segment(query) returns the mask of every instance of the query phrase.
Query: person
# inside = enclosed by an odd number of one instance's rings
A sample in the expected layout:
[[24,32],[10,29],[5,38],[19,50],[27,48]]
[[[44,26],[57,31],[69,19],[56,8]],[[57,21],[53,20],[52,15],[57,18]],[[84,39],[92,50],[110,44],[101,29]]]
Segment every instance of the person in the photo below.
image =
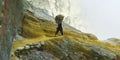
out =
[[55,20],[58,26],[57,27],[55,34],[55,37],[57,35],[60,30],[61,34],[62,36],[63,34],[62,22],[64,18],[64,16],[62,15],[57,15],[55,18]]

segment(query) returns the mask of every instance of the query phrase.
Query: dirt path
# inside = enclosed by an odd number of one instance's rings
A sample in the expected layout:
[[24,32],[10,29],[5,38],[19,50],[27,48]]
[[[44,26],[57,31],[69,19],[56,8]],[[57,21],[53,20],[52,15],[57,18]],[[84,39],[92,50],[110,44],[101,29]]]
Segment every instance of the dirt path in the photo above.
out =
[[64,37],[62,36],[52,37],[48,37],[45,36],[41,37],[40,37],[32,39],[26,39],[18,41],[14,41],[13,44],[12,49],[12,53],[14,51],[19,47],[25,46],[26,44],[30,44],[37,43],[37,42],[49,40],[59,38]]

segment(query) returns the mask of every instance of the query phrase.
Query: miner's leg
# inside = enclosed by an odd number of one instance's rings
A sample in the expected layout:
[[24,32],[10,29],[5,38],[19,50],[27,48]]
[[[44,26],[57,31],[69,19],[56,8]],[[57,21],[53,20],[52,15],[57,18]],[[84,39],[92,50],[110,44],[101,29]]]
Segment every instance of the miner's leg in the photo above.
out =
[[60,30],[62,36],[63,34],[63,28],[61,26]]
[[58,27],[56,32],[55,33],[55,37],[57,35],[60,30]]

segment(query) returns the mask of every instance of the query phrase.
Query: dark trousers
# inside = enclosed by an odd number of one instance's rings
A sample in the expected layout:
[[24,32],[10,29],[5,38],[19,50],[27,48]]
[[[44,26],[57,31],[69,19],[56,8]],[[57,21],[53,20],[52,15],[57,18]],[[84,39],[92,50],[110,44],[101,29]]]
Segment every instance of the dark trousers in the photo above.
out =
[[55,37],[57,35],[60,30],[61,34],[62,35],[63,35],[63,31],[62,24],[58,24],[57,31],[55,33]]

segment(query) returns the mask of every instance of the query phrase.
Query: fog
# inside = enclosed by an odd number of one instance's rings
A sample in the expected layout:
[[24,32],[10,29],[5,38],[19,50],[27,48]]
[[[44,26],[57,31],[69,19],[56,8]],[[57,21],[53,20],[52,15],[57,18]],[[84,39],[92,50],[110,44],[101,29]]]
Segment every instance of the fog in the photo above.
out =
[[120,27],[119,29],[120,23],[120,0],[77,0],[79,1],[79,5],[78,8],[80,11],[81,12],[79,16],[80,16],[80,17],[85,23],[86,32],[89,32],[95,34],[99,39],[103,40],[108,38],[113,37],[119,38],[120,36]]

